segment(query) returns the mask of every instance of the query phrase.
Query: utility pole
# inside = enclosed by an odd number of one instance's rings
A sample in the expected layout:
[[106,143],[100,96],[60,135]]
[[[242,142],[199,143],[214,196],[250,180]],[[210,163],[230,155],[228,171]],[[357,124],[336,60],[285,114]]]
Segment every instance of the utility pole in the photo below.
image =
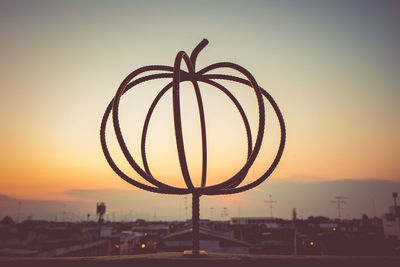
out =
[[272,195],[270,193],[269,198],[269,200],[265,200],[265,203],[269,203],[270,204],[269,209],[270,207],[270,216],[272,219],[273,215],[273,204],[277,203],[278,202],[272,199]]
[[375,201],[376,200],[372,199],[372,204],[373,212],[373,216],[376,217],[377,216],[376,209]]
[[347,197],[339,196],[335,196],[335,200],[330,202],[337,205],[338,215],[339,219],[341,219],[341,210],[343,209],[342,205],[347,203],[346,202],[345,199],[349,199]]
[[178,201],[179,206],[178,209],[178,218],[180,222],[182,220],[181,211],[181,207],[182,209],[181,205],[182,205],[181,201]]
[[297,235],[296,237],[297,231],[296,227],[297,217],[297,213],[295,208],[293,208],[292,217],[293,217],[294,231],[294,254],[296,257],[297,253]]
[[63,206],[62,221],[65,222],[66,216],[66,205],[64,202]]
[[184,199],[185,207],[185,219],[187,222],[188,218],[188,207],[187,198],[185,195]]
[[227,208],[228,207],[223,207],[223,209],[221,213],[221,217],[223,220],[227,220],[228,215]]

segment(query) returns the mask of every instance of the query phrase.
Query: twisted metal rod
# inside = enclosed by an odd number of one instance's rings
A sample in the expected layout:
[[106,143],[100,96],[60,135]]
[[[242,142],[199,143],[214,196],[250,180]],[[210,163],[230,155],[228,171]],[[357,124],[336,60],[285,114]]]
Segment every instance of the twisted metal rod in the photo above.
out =
[[195,253],[198,253],[200,249],[200,235],[199,231],[200,225],[200,195],[197,193],[193,193],[192,196],[192,238],[193,236],[192,243],[192,248]]

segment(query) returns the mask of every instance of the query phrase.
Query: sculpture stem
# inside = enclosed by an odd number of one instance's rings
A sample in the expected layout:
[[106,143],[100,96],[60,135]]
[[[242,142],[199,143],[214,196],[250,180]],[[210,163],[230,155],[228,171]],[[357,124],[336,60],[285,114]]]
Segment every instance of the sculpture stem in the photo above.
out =
[[209,42],[207,39],[203,39],[194,49],[191,54],[190,57],[191,63],[192,61],[193,69],[195,70],[196,61],[197,57],[200,52]]
[[196,192],[192,194],[192,224],[193,244],[193,252],[197,251],[197,253],[200,249],[200,242],[199,231],[200,217],[199,215],[200,195]]

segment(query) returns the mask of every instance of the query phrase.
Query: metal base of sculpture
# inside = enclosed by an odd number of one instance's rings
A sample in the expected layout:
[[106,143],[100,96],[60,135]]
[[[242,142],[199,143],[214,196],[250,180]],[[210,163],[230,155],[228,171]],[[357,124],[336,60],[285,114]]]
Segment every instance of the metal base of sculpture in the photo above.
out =
[[206,251],[202,250],[185,250],[183,256],[189,258],[199,258],[208,257],[208,255]]

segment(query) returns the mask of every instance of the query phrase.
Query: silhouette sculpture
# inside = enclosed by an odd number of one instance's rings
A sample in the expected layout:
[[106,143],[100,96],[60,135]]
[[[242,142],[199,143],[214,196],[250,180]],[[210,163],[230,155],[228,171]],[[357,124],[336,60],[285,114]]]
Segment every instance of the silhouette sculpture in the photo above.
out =
[[[184,51],[180,51],[177,55],[173,66],[152,65],[139,68],[128,75],[121,83],[113,99],[109,104],[105,112],[101,123],[100,136],[102,148],[109,165],[123,180],[139,188],[156,193],[167,194],[192,194],[192,221],[193,251],[185,251],[184,255],[191,256],[201,256],[206,255],[204,251],[200,251],[199,228],[199,199],[201,195],[218,195],[239,193],[255,187],[267,179],[275,169],[282,155],[285,146],[286,132],[283,117],[277,105],[269,93],[260,87],[249,71],[237,64],[226,62],[216,63],[208,66],[199,71],[195,70],[196,59],[199,53],[208,43],[208,39],[203,39],[195,48],[189,57]],[[242,118],[246,131],[248,145],[247,150],[247,161],[236,174],[225,181],[211,186],[206,186],[207,160],[206,126],[201,92],[199,82],[211,85],[222,91],[235,105]],[[173,187],[158,180],[152,175],[147,162],[145,146],[147,130],[151,116],[157,104],[163,95],[172,88],[173,109],[175,136],[180,165],[186,188]],[[163,88],[154,99],[147,113],[142,131],[141,148],[141,154],[144,170],[138,165],[129,151],[122,134],[119,121],[119,105],[122,95],[138,84],[151,80],[172,77],[172,81]],[[183,138],[180,102],[180,82],[189,81],[193,84],[196,96],[200,118],[202,143],[202,166],[201,187],[195,187],[190,177],[187,163]],[[259,152],[262,143],[265,125],[264,96],[274,110],[280,125],[280,145],[273,161],[264,174],[255,181],[239,187],[246,177]],[[226,80],[240,83],[251,87],[254,91],[258,104],[259,118],[257,136],[253,147],[252,136],[248,119],[241,105],[231,92],[214,80]],[[119,169],[110,155],[105,138],[106,125],[111,112],[114,130],[119,144],[126,159],[132,168],[151,185],[147,185],[134,180]],[[222,74],[207,74],[211,71],[220,68],[228,68],[236,70],[248,79]],[[163,72],[135,78],[139,75],[149,71],[160,71]],[[183,59],[189,71],[181,71],[181,63]]]

